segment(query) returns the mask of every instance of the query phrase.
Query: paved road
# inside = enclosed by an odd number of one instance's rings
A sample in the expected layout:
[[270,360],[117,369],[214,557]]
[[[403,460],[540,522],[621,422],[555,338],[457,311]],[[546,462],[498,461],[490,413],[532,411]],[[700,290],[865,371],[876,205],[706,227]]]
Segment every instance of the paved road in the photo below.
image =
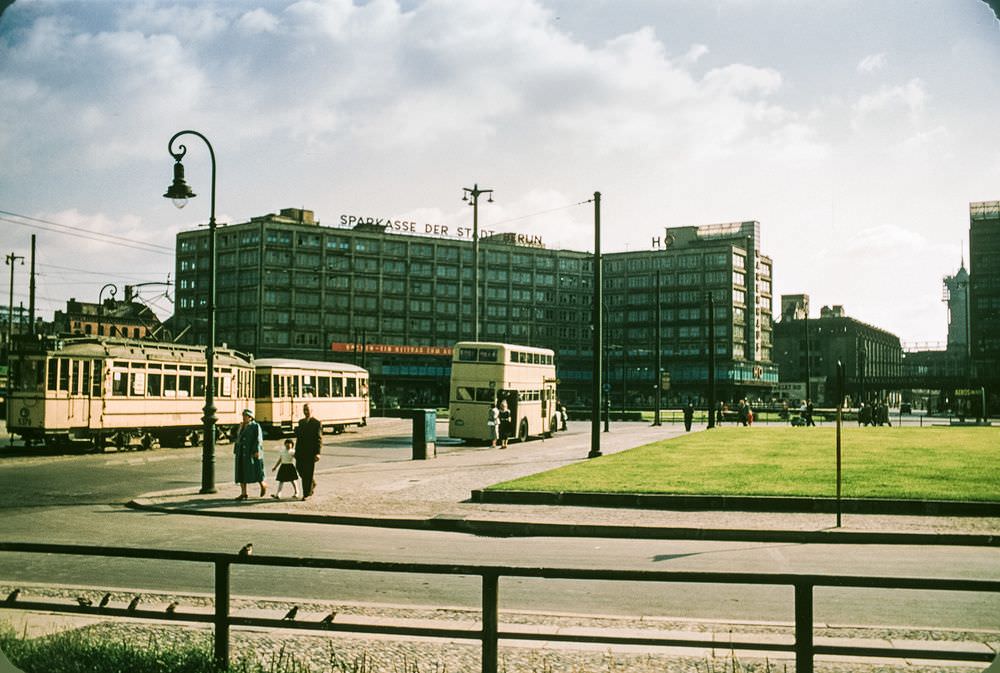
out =
[[[308,555],[376,560],[576,566],[606,568],[806,572],[1000,578],[1000,550],[992,548],[815,545],[554,538],[484,538],[459,534],[170,515],[124,509],[123,502],[139,493],[166,488],[196,488],[200,483],[200,448],[132,453],[37,457],[7,454],[0,458],[0,509],[3,539],[231,551],[252,540],[259,554]],[[688,618],[786,621],[791,618],[791,590],[765,587],[647,587],[609,583],[504,580],[501,586],[503,608],[672,616]],[[371,575],[331,572],[237,568],[233,580],[234,594],[424,605],[476,606],[480,596],[476,579]],[[910,624],[968,629],[1000,629],[1000,598],[974,595],[821,590],[816,599],[817,620],[837,623]],[[211,569],[183,564],[49,557],[32,559],[0,553],[0,585],[30,582],[107,586],[148,590],[211,591]],[[328,438],[321,469],[342,473],[345,466],[397,460],[405,476],[409,454],[408,423],[382,420],[366,430]],[[437,460],[438,471],[484,450],[443,443],[438,451],[452,460]],[[229,469],[228,446],[220,450],[219,477]],[[586,435],[587,427],[579,426],[569,434]],[[512,447],[508,459],[522,449]]]

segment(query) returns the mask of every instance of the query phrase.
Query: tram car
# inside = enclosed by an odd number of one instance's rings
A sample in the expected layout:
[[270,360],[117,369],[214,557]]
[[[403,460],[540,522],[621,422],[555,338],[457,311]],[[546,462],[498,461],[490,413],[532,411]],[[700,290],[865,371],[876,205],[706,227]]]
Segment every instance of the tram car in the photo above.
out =
[[303,415],[302,407],[308,405],[312,416],[318,419],[326,432],[340,433],[350,426],[366,426],[370,410],[369,397],[369,373],[359,366],[341,363],[278,358],[256,359],[255,407],[256,419],[269,436],[280,436],[290,433]]
[[[136,442],[145,449],[157,443],[163,446],[181,446],[187,441],[199,444],[203,430],[206,376],[205,347],[101,337],[79,337],[22,343],[12,365],[12,384],[7,406],[7,431],[20,435],[29,445],[38,442],[61,447],[86,440],[97,450],[109,444],[123,449]],[[215,401],[219,436],[233,436],[240,423],[242,410],[253,406],[253,358],[227,348],[216,347],[214,359]]]

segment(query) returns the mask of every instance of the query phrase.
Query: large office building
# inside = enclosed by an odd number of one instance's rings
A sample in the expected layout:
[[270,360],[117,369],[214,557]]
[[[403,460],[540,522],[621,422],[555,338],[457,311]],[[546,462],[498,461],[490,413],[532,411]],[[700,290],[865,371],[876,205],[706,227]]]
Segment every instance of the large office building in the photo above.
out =
[[987,388],[990,407],[993,412],[1000,410],[1000,200],[970,203],[970,215],[969,320],[970,348],[974,380]]
[[822,306],[818,318],[809,318],[809,295],[798,294],[781,296],[782,318],[775,326],[775,361],[780,369],[782,383],[797,383],[802,397],[809,397],[819,404],[835,404],[838,360],[843,366],[845,375],[845,394],[850,395],[855,403],[875,398],[882,399],[897,388],[902,375],[903,354],[900,339],[890,332],[847,316],[842,306]]
[[[354,361],[372,371],[374,401],[379,404],[444,404],[447,398],[451,345],[473,337],[473,248],[470,228],[449,229],[407,222],[342,216],[337,227],[322,226],[309,210],[286,209],[217,229],[217,342],[263,357]],[[722,400],[740,396],[765,397],[778,377],[771,358],[771,260],[760,252],[758,222],[668,229],[651,250],[604,254],[607,373],[615,403],[646,404],[651,402],[656,378],[656,309],[660,301],[662,366],[672,379],[668,399],[704,398],[707,392],[708,292],[713,295],[717,392]],[[569,405],[590,402],[592,369],[593,255],[589,252],[546,248],[539,237],[504,233],[480,237],[480,339],[547,347],[556,350],[561,394]],[[195,344],[207,342],[208,232],[202,228],[177,234],[177,308],[173,326]]]

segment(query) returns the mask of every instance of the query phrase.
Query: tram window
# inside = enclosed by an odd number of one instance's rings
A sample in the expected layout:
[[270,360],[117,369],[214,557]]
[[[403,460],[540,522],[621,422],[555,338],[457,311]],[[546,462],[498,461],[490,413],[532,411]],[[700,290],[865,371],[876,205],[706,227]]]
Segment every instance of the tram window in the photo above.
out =
[[318,383],[317,396],[322,397],[330,397],[330,378],[326,376],[321,376],[323,377],[318,377]]
[[103,394],[103,361],[95,360],[93,363],[93,370],[91,395],[95,397],[101,397]]
[[478,360],[481,362],[497,362],[497,349],[479,349]]
[[315,386],[314,377],[310,375],[302,375],[302,395],[305,397],[315,397]]
[[256,395],[259,397],[270,397],[271,395],[270,377],[266,374],[260,374],[256,376]]
[[62,357],[59,361],[59,369],[58,390],[64,391],[68,391],[69,387],[69,360]]
[[164,373],[163,380],[163,395],[166,397],[176,397],[177,395],[176,388],[177,390],[177,377],[176,373]]
[[193,395],[196,397],[204,397],[206,386],[206,379],[204,370],[200,371],[196,371],[193,376]]
[[122,397],[126,396],[128,391],[127,386],[128,383],[127,378],[127,372],[117,370],[113,372],[112,391],[112,395]]
[[130,389],[130,393],[132,396],[141,397],[145,395],[146,379],[146,371],[132,371],[130,374],[131,382]]
[[346,380],[346,397],[357,397],[357,379],[349,376]]
[[190,397],[192,390],[191,376],[189,371],[179,371],[178,380],[178,397]]
[[290,389],[291,387],[290,393],[292,397],[299,397],[300,393],[300,380],[298,375],[294,375],[289,377]]
[[331,377],[331,396],[336,397],[343,397],[343,381],[341,377]]
[[91,387],[91,375],[93,363],[92,361],[81,361],[82,373],[80,390],[81,394],[88,395]]
[[147,379],[147,395],[153,397],[160,397],[162,393],[162,374],[158,372],[149,372]]
[[57,382],[58,360],[54,359],[47,360],[47,389],[51,391],[56,389]]
[[233,392],[232,381],[233,375],[229,374],[218,377],[222,388],[219,396],[226,397],[231,397]]

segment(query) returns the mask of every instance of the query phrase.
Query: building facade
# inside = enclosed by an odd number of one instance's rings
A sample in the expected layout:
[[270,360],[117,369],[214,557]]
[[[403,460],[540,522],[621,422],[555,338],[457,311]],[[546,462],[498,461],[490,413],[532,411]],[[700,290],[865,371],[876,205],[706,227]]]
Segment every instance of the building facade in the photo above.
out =
[[125,286],[126,301],[107,299],[102,303],[79,302],[74,298],[68,299],[65,311],[55,310],[52,328],[52,333],[67,335],[88,335],[111,336],[139,339],[157,338],[162,328],[161,322],[155,313],[147,306],[141,302],[133,301],[134,297],[131,286]]
[[884,398],[891,392],[898,389],[902,376],[902,346],[898,336],[847,316],[842,306],[822,307],[819,318],[808,318],[808,295],[781,295],[782,320],[774,325],[775,360],[780,370],[782,383],[800,383],[806,394],[819,404],[835,404],[838,361],[842,362],[845,373],[845,393],[851,396],[853,403]]
[[[217,229],[216,342],[262,357],[280,356],[318,360],[352,360],[371,370],[374,401],[378,404],[444,404],[447,398],[450,347],[457,341],[473,339],[473,248],[469,232],[456,237],[415,235],[410,227],[362,220],[352,226],[323,227],[310,210],[288,209]],[[605,309],[608,351],[617,366],[608,366],[613,398],[637,405],[649,402],[655,380],[656,273],[660,277],[661,351],[674,395],[703,396],[707,383],[707,292],[715,298],[717,377],[721,395],[751,391],[763,396],[778,377],[771,361],[771,261],[759,251],[759,223],[671,228],[655,250],[604,254]],[[555,349],[561,393],[569,404],[589,403],[592,371],[593,253],[545,248],[537,237],[498,233],[480,238],[480,338]],[[177,234],[177,301],[173,328],[194,344],[207,342],[208,232],[202,229]]]
[[989,409],[994,413],[1000,412],[1000,200],[970,203],[970,218],[969,317],[970,351],[972,363],[972,378],[977,385],[986,387]]

